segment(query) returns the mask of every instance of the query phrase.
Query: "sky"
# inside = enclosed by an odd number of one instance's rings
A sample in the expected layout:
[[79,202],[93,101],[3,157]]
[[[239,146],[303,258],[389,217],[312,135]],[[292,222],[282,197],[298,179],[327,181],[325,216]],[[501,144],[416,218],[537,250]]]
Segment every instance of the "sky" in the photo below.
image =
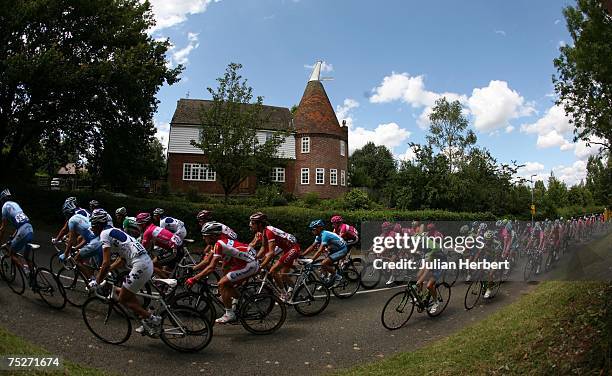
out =
[[289,108],[299,103],[314,64],[318,60],[325,61],[322,76],[334,78],[323,83],[340,122],[345,119],[349,127],[349,148],[350,152],[370,141],[389,147],[399,161],[413,158],[408,142],[424,143],[428,125],[428,114],[435,101],[442,96],[461,102],[481,147],[486,147],[501,164],[515,161],[524,166],[519,171],[520,176],[546,180],[551,172],[571,186],[585,178],[587,157],[598,152],[583,142],[573,143],[572,127],[562,108],[556,105],[552,76],[556,73],[552,60],[559,55],[559,46],[572,43],[561,10],[572,1],[490,0],[425,2],[394,0],[365,1],[351,0],[150,0],[157,24],[150,32],[153,38],[169,38],[172,46],[167,55],[170,65],[184,64],[185,68],[179,83],[161,88],[157,96],[160,102],[155,118],[159,138],[166,145],[170,121],[179,98],[211,99],[206,87],[216,87],[216,82],[230,62],[243,64],[242,74],[257,95],[264,96],[264,104]]

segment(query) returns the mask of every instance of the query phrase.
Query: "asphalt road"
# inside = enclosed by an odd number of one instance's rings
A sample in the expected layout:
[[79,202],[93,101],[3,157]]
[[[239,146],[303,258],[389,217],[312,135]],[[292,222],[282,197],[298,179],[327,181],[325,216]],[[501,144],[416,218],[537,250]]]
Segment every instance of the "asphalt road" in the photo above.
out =
[[[508,282],[502,286],[500,293],[493,299],[482,303],[470,311],[465,311],[463,304],[466,286],[459,283],[452,288],[451,302],[441,316],[434,318],[416,312],[404,328],[391,332],[384,329],[380,321],[381,310],[388,298],[398,290],[392,289],[361,291],[348,301],[333,298],[326,310],[318,316],[310,318],[301,316],[289,307],[286,323],[278,332],[268,336],[258,336],[247,333],[241,326],[215,326],[212,341],[208,347],[196,354],[181,354],[170,349],[160,341],[133,333],[129,341],[120,346],[107,345],[97,340],[86,328],[79,309],[69,306],[62,311],[52,311],[30,290],[22,296],[14,295],[4,283],[0,283],[0,314],[2,325],[10,331],[59,355],[74,362],[123,374],[168,375],[179,372],[186,375],[199,374],[268,375],[284,374],[307,375],[318,374],[384,358],[400,351],[410,351],[450,334],[485,317],[529,292],[535,285],[517,282]],[[41,265],[51,252],[50,233],[38,231],[35,240],[42,245],[37,260]]]

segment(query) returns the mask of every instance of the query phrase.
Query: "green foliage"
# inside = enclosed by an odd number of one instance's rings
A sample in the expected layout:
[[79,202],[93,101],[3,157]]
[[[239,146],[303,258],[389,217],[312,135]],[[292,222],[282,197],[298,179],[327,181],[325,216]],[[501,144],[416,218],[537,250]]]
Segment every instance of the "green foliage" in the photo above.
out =
[[574,42],[561,47],[559,57],[553,61],[559,75],[552,78],[558,97],[557,104],[564,107],[565,111],[572,117],[572,121],[575,127],[574,133],[576,139],[584,140],[588,143],[604,146],[608,152],[612,151],[612,63],[612,17],[604,10],[604,1],[598,0],[578,0],[576,5],[566,7],[563,12],[567,23],[568,30]]
[[255,199],[258,205],[265,206],[282,206],[287,204],[287,200],[282,196],[282,192],[278,185],[273,184],[269,185],[265,185],[259,186],[256,190],[255,195]]
[[187,201],[192,202],[199,202],[202,200],[202,196],[198,190],[198,189],[194,187],[189,187],[191,188],[188,188],[185,194],[185,197]]
[[390,150],[384,146],[376,146],[373,142],[368,142],[364,147],[353,152],[349,159],[349,171],[350,185],[354,187],[367,187],[376,190],[381,190],[394,175],[396,170],[396,163]]
[[592,194],[593,200],[598,203],[612,208],[612,153],[608,153],[605,165],[601,157],[590,156],[587,165],[587,170],[586,187]]
[[155,23],[149,2],[132,0],[112,1],[94,1],[75,4],[63,1],[8,0],[0,4],[0,93],[1,114],[0,123],[0,174],[11,172],[20,164],[36,164],[35,168],[51,173],[61,164],[87,159],[95,183],[108,183],[120,181],[122,185],[130,183],[126,171],[139,183],[145,177],[147,152],[155,132],[153,117],[159,103],[155,96],[161,85],[175,83],[183,67],[169,68],[166,62],[166,53],[171,44],[168,40],[156,40],[147,32]]
[[263,98],[259,97],[252,103],[253,96],[251,88],[238,72],[243,67],[239,64],[230,63],[226,69],[224,76],[217,79],[218,85],[216,89],[211,88],[207,89],[212,96],[213,104],[209,109],[205,109],[201,114],[201,137],[198,141],[192,140],[192,145],[201,149],[206,156],[208,165],[216,172],[217,178],[223,189],[227,200],[230,193],[234,191],[244,180],[255,172],[257,176],[269,175],[269,166],[277,164],[276,157],[278,149],[283,140],[280,133],[275,133],[262,144],[258,143],[257,132],[267,120],[262,115]]
[[303,196],[302,200],[305,206],[311,208],[317,207],[320,203],[320,199],[318,193],[314,192],[308,192]]
[[344,198],[345,208],[349,210],[368,209],[370,206],[370,200],[366,192],[359,189],[353,189],[345,194]]

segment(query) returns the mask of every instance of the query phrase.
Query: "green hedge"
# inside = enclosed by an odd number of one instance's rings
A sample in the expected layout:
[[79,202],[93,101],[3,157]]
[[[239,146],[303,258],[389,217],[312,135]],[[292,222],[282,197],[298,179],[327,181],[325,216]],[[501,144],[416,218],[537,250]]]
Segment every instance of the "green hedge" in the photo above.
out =
[[99,201],[106,210],[113,215],[116,208],[123,206],[127,208],[129,216],[141,211],[151,211],[158,206],[164,208],[167,214],[185,221],[188,231],[188,236],[197,239],[198,230],[195,215],[201,209],[213,210],[214,219],[228,225],[238,233],[241,240],[249,242],[251,235],[248,226],[248,216],[259,209],[267,214],[272,224],[295,235],[303,246],[308,245],[313,237],[307,227],[311,220],[320,218],[328,221],[333,214],[341,214],[346,221],[359,229],[362,221],[388,221],[411,220],[451,221],[495,220],[491,213],[458,213],[439,210],[406,211],[396,210],[366,210],[348,211],[318,210],[289,206],[260,208],[244,205],[231,205],[196,203],[174,200],[167,201],[130,197],[123,197],[107,193],[97,192],[93,194],[88,191],[67,193],[66,192],[42,190],[28,187],[15,189],[14,193],[17,200],[31,218],[34,223],[57,224],[58,229],[63,220],[61,207],[66,197],[71,195],[76,196],[81,207],[87,207],[89,201],[93,198]]

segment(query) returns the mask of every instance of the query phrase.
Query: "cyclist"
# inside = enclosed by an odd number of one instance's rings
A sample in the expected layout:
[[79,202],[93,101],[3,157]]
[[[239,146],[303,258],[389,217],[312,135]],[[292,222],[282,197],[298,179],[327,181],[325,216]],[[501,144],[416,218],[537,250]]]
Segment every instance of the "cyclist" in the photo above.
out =
[[228,273],[223,276],[219,282],[219,289],[226,312],[222,317],[217,319],[216,323],[222,324],[231,322],[236,320],[236,315],[232,307],[233,299],[237,299],[239,296],[235,288],[236,283],[241,281],[256,273],[259,268],[254,249],[248,245],[237,241],[229,239],[223,235],[223,229],[221,224],[217,222],[208,222],[202,228],[201,232],[205,242],[213,248],[213,259],[204,270],[186,281],[188,288],[194,285],[197,281],[210,274],[215,270],[218,261],[222,261],[224,269],[229,269]]
[[315,237],[314,243],[304,251],[303,256],[305,256],[318,247],[313,258],[315,261],[327,248],[328,252],[328,255],[322,262],[323,269],[328,272],[330,276],[327,281],[328,286],[338,282],[342,279],[341,275],[334,271],[333,265],[345,257],[348,253],[348,248],[345,241],[340,237],[334,233],[324,229],[325,224],[323,220],[318,219],[311,222],[309,227]]
[[89,202],[89,206],[92,216],[95,210],[96,211],[102,211],[106,214],[107,218],[107,224],[112,227],[114,227],[112,216],[109,214],[103,209],[102,209],[101,205],[98,201],[94,199]]
[[0,205],[2,205],[1,214],[2,218],[0,226],[0,240],[3,236],[9,223],[16,229],[12,235],[8,247],[9,255],[14,258],[14,254],[22,251],[26,261],[27,267],[23,267],[29,277],[29,271],[33,270],[31,254],[32,250],[29,244],[33,239],[33,229],[28,217],[17,203],[11,200],[11,193],[8,189],[4,189],[0,194]]
[[91,276],[91,271],[81,265],[81,259],[86,259],[93,258],[96,269],[102,262],[102,250],[99,238],[92,232],[90,222],[88,218],[80,214],[76,214],[76,207],[73,202],[69,202],[63,208],[64,214],[68,220],[68,227],[69,231],[65,251],[59,255],[59,260],[63,262],[69,255],[73,247],[79,251],[74,259],[79,270],[89,277]]
[[160,255],[154,258],[155,272],[164,278],[169,277],[168,269],[175,270],[176,266],[182,259],[184,255],[182,244],[182,240],[176,235],[167,230],[160,227],[152,223],[152,216],[148,213],[139,213],[136,217],[136,221],[142,234],[141,243],[146,250],[151,253],[156,245],[161,249]]
[[[75,213],[82,215],[89,219],[91,213],[85,209],[78,207],[77,197],[68,197],[64,202],[62,208],[70,202],[74,203],[76,207]],[[52,243],[54,244],[60,241],[68,232],[68,219],[66,221],[54,239],[52,239]]]
[[[443,235],[438,231],[433,223],[429,223],[426,227],[425,242],[425,261],[432,262],[436,260],[446,261],[446,256],[442,251],[442,243]],[[430,305],[429,309],[430,313],[435,313],[438,307],[438,303],[436,287],[436,281],[439,280],[442,274],[442,269],[438,268],[434,268],[430,269],[426,268],[422,268],[417,275],[417,286],[419,291],[423,291],[423,286],[427,280],[426,288],[428,289],[431,295]]]
[[[139,242],[119,229],[108,226],[107,213],[100,211],[92,215],[90,220],[93,233],[99,237],[102,245],[103,259],[102,264],[96,278],[89,283],[90,288],[96,288],[105,278],[108,272],[123,264],[131,270],[118,292],[118,299],[120,303],[130,309],[141,319],[142,327],[135,329],[141,334],[145,329],[152,335],[157,335],[162,318],[152,314],[141,306],[136,294],[150,281],[154,270],[153,263],[146,250]],[[115,253],[120,256],[111,266],[111,253]]]
[[153,212],[153,219],[154,223],[178,236],[183,242],[187,234],[187,231],[183,222],[175,218],[167,216],[164,216],[164,210],[161,208],[156,208]]
[[349,247],[354,244],[356,244],[359,240],[358,232],[355,227],[344,223],[344,219],[340,215],[332,216],[331,221],[333,228],[333,232],[345,240],[345,241]]
[[256,212],[249,217],[251,230],[255,232],[255,238],[251,244],[261,243],[261,247],[260,254],[264,255],[260,268],[263,269],[272,260],[279,249],[282,254],[279,260],[274,263],[270,270],[270,273],[278,285],[284,288],[280,298],[285,302],[289,297],[291,292],[290,279],[287,274],[300,254],[300,247],[295,236],[294,236],[268,224],[266,215],[260,212]]

